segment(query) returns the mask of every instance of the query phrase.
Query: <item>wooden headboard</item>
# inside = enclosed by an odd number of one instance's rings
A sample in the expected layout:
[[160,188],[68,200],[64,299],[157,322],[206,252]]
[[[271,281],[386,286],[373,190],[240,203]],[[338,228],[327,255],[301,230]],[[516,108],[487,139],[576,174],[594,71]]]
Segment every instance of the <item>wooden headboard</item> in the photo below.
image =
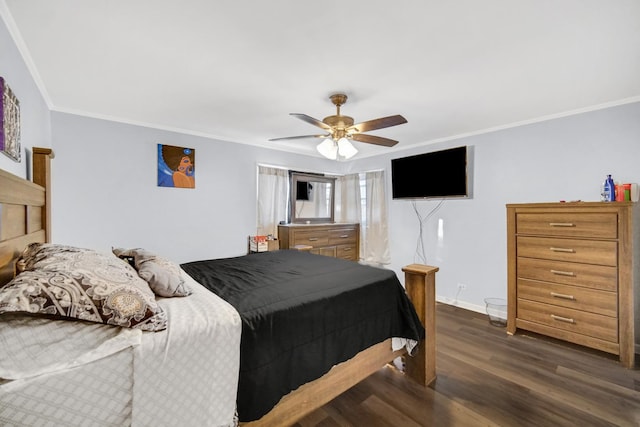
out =
[[52,149],[35,147],[32,149],[33,155],[33,182],[24,179],[0,169],[0,286],[6,284],[14,275],[15,262],[27,244],[34,242],[46,242],[50,240],[50,161],[53,157]]

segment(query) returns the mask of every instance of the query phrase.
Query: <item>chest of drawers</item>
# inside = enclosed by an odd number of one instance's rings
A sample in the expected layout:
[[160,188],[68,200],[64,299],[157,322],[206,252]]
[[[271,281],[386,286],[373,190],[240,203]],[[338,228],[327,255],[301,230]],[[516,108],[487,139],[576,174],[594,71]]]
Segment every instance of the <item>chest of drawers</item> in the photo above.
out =
[[278,226],[278,238],[280,242],[280,249],[291,249],[298,245],[307,246],[311,246],[310,252],[312,253],[350,260],[358,261],[359,257],[359,224],[355,223],[334,223],[332,224],[290,224]]
[[508,276],[508,311],[507,332],[512,335],[520,328],[619,355],[621,363],[627,367],[634,367],[635,346],[639,344],[636,334],[640,327],[636,314],[640,309],[637,238],[639,228],[633,223],[637,216],[637,203],[625,202],[579,202],[565,203],[507,204]]

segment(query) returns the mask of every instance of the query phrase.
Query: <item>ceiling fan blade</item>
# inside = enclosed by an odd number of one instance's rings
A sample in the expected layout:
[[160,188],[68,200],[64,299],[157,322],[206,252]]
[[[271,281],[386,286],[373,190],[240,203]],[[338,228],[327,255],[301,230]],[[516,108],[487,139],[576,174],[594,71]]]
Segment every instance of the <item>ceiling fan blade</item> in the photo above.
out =
[[290,140],[296,139],[315,138],[323,138],[330,137],[330,134],[325,134],[323,135],[306,135],[296,136],[286,137],[274,138],[267,140],[269,141]]
[[407,120],[403,116],[399,115],[395,115],[382,118],[375,119],[359,123],[349,127],[346,130],[348,133],[357,132],[357,133],[370,131],[375,130],[407,123]]
[[299,113],[290,113],[290,115],[294,116],[306,122],[326,130],[330,131],[332,130],[331,126],[328,125],[323,122],[305,114]]
[[361,142],[390,147],[397,145],[398,141],[382,137],[364,134],[356,134],[351,135],[351,139]]

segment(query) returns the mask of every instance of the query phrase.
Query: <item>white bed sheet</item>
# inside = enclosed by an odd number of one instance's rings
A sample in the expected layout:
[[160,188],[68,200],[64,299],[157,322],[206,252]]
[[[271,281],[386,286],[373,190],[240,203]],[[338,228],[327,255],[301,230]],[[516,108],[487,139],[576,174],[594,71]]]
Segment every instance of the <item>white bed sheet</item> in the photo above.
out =
[[232,425],[234,421],[239,369],[241,326],[240,316],[232,306],[194,281],[190,276],[183,272],[194,291],[192,295],[185,298],[167,298],[160,301],[169,318],[169,328],[161,333],[145,334],[142,345],[134,348],[134,395],[133,426],[223,426]]
[[238,376],[241,323],[238,313],[227,303],[195,282],[183,272],[194,292],[190,297],[159,299],[159,303],[168,314],[169,328],[160,332],[147,332],[69,321],[46,321],[34,318],[0,318],[0,426],[174,426],[178,425],[201,426],[229,426],[235,424],[235,406]]

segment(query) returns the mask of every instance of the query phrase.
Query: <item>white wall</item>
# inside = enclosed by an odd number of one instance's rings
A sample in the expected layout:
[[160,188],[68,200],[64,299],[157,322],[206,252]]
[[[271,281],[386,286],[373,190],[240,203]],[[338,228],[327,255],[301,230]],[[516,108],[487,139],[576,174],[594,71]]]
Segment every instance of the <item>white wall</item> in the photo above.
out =
[[4,154],[0,154],[0,168],[23,178],[30,178],[31,158],[31,150],[32,146],[43,147],[51,147],[50,113],[48,108],[23,59],[7,29],[4,23],[0,18],[0,76],[3,77],[19,101],[21,118],[21,162],[16,162]]
[[[484,297],[506,297],[506,203],[572,200],[599,201],[600,185],[609,172],[615,180],[640,183],[640,102],[456,140],[441,144],[356,161],[349,164],[351,172],[385,168],[389,203],[392,268],[402,277],[401,266],[422,260],[416,259],[416,247],[418,236],[418,220],[410,201],[390,200],[390,159],[399,157],[466,144],[472,148],[473,184],[473,199],[447,199],[425,224],[424,241],[428,264],[441,268],[437,276],[437,293],[439,300],[453,303],[457,295],[458,305],[479,311],[484,311]],[[436,207],[439,200],[416,202],[417,209],[423,217]],[[467,289],[458,295],[457,283],[467,284]],[[443,224],[443,238],[438,238],[438,222]]]
[[[338,166],[335,162],[249,146],[56,112],[52,113],[53,145],[56,156],[52,164],[52,238],[55,242],[108,250],[113,246],[142,247],[155,251],[178,262],[240,255],[247,252],[247,235],[256,234],[256,170],[259,163],[313,171],[327,171]],[[165,188],[157,186],[157,143],[195,148],[196,189]]]

